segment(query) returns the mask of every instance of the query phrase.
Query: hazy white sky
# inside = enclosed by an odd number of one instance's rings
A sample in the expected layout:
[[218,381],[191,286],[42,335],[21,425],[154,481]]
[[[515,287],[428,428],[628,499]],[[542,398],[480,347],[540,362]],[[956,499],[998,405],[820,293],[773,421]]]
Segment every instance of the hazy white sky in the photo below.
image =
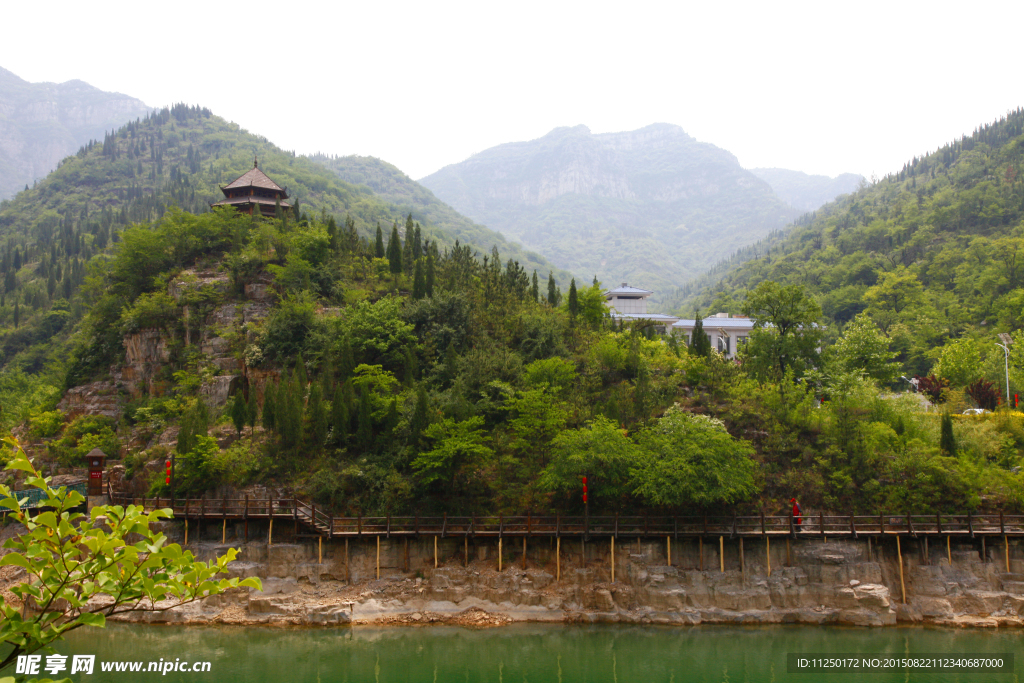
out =
[[157,107],[179,101],[202,105],[289,150],[379,156],[417,179],[496,144],[540,137],[556,126],[587,124],[594,133],[636,129],[654,122],[677,123],[693,136],[733,152],[745,167],[774,166],[833,176],[848,171],[870,176],[898,170],[912,155],[924,153],[1024,103],[1019,41],[1024,2],[765,2],[422,2],[343,2],[279,1],[142,3],[134,2],[4,2],[0,65],[31,82],[82,79],[102,89],[127,93]]

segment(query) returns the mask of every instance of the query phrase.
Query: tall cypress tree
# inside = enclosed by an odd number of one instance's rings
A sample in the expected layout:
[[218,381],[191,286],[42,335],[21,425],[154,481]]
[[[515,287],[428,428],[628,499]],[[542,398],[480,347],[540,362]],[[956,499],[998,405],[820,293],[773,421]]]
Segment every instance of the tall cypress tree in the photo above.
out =
[[414,300],[421,300],[425,295],[425,279],[423,270],[422,259],[416,261],[414,272],[414,281],[412,295]]
[[325,444],[329,425],[329,418],[322,397],[322,385],[318,382],[313,382],[306,411],[307,428],[306,433],[311,446],[315,450],[319,450]]
[[691,334],[691,339],[689,347],[689,351],[690,355],[702,357],[709,357],[711,352],[711,344],[710,339],[704,331],[700,313],[698,310],[696,317],[694,328]]
[[531,296],[534,303],[539,302],[539,282],[537,272],[535,268],[532,277]]
[[579,309],[577,291],[574,277],[571,280],[568,298],[568,309],[571,317],[574,318],[577,316]]
[[247,419],[247,405],[245,401],[243,392],[238,391],[232,399],[229,408],[229,415],[236,430],[237,435],[240,437]]
[[259,416],[258,411],[258,403],[257,403],[255,387],[251,385],[249,387],[249,396],[247,404],[246,417],[246,423],[250,426],[251,436],[254,435],[254,429]]
[[419,259],[423,254],[421,228],[417,221],[414,228],[413,251],[413,259]]
[[425,295],[432,298],[433,294],[435,281],[434,264],[434,257],[432,252],[428,251],[425,272]]
[[402,268],[406,275],[411,275],[413,270],[415,261],[414,260],[412,250],[412,237],[407,230],[405,237],[401,256],[402,260]]
[[277,391],[275,385],[268,381],[265,387],[261,423],[263,427],[267,432],[271,432],[275,430],[276,404],[276,399]]
[[369,450],[373,445],[373,425],[372,408],[370,400],[368,388],[364,388],[360,391],[358,414],[357,441],[362,450]]
[[330,422],[332,438],[332,442],[336,445],[343,446],[348,435],[350,418],[349,413],[349,406],[346,398],[344,388],[340,391],[336,391],[334,399],[331,405]]
[[387,247],[387,257],[389,261],[389,269],[392,274],[397,274],[402,272],[402,251],[400,239],[397,228],[397,224],[394,223]]
[[558,305],[558,294],[555,281],[553,277],[553,273],[549,272],[548,291],[547,298],[548,304],[554,307]]
[[428,403],[427,394],[424,386],[421,382],[417,388],[417,397],[413,415],[410,424],[410,444],[416,448],[420,443],[421,437],[423,432],[429,424],[428,407]]
[[941,418],[940,429],[940,451],[945,455],[952,457],[956,455],[957,451],[957,446],[953,430],[953,422],[950,412],[944,412]]
[[334,217],[332,215],[327,222],[327,231],[330,238],[330,248],[332,252],[336,252],[339,250],[340,244],[337,225]]
[[383,233],[379,222],[378,221],[376,230],[374,250],[374,258],[385,258],[386,253],[383,241]]
[[355,367],[355,362],[349,337],[346,333],[342,338],[339,349],[338,360],[338,376],[341,381],[347,380],[351,375]]

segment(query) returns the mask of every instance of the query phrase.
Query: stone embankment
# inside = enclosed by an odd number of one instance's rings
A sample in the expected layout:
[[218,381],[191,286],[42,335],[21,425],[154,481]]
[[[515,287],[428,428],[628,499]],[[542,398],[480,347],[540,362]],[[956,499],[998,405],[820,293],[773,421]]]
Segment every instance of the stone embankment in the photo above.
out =
[[[1024,625],[1024,573],[1006,573],[1003,543],[988,548],[983,562],[980,542],[966,540],[926,552],[924,544],[905,538],[902,545],[903,578],[902,585],[895,541],[796,539],[771,541],[770,550],[763,541],[747,540],[745,550],[735,540],[724,540],[725,572],[717,543],[679,542],[671,546],[672,566],[668,566],[668,542],[621,541],[615,552],[615,581],[611,576],[611,551],[608,540],[563,542],[557,557],[553,540],[531,539],[524,567],[521,539],[506,539],[501,571],[497,571],[497,541],[438,539],[436,569],[433,537],[407,541],[366,539],[318,544],[253,542],[223,545],[207,541],[189,545],[200,558],[211,557],[230,547],[240,547],[239,559],[232,564],[233,575],[261,577],[263,591],[241,590],[167,612],[135,615],[133,619],[155,622],[303,625],[308,624],[413,624],[452,623],[487,627],[515,621],[689,625],[706,623],[751,624],[793,623],[880,626],[909,623],[991,627]],[[1024,572],[1024,562],[1014,559],[1012,569]]]

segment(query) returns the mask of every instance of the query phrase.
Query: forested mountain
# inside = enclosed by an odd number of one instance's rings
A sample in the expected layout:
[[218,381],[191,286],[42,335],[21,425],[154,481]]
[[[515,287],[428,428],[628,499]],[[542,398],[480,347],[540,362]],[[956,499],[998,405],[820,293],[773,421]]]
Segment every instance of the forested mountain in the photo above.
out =
[[670,294],[675,287],[706,270],[710,263],[788,223],[800,213],[779,200],[767,183],[741,168],[733,155],[710,144],[697,142],[676,125],[656,124],[636,131],[593,135],[585,126],[557,129],[537,140],[499,145],[437,172],[419,181],[456,210],[543,253],[555,263],[581,277],[594,275],[606,282],[628,281],[656,292],[655,300]]
[[[919,395],[893,395],[893,386],[919,356],[938,349],[937,377],[920,385],[934,403],[953,413],[968,405],[994,406],[1000,390],[986,384],[992,358],[980,358],[982,336],[1015,326],[1001,317],[1021,314],[1013,255],[1022,205],[1018,167],[1021,112],[908,166],[903,173],[818,211],[791,235],[770,236],[767,255],[728,276],[733,289],[758,283],[736,308],[759,322],[734,363],[704,345],[659,338],[644,320],[628,325],[608,318],[600,284],[571,282],[567,290],[500,253],[478,256],[408,206],[384,202],[367,187],[348,184],[308,159],[293,157],[197,108],[178,106],[126,126],[67,160],[43,182],[0,207],[0,433],[11,428],[46,471],[68,474],[93,447],[109,455],[120,484],[138,495],[168,495],[163,463],[172,460],[175,493],[275,491],[310,499],[339,514],[580,512],[580,476],[589,475],[591,512],[699,514],[702,510],[782,512],[793,495],[810,508],[877,513],[1020,509],[1024,506],[1024,415],[1007,410],[976,417],[925,412]],[[265,171],[298,198],[299,210],[252,217],[228,209],[206,210],[217,185],[248,169],[255,150]],[[939,347],[960,300],[981,331]],[[722,291],[713,303],[725,310],[736,304]],[[1024,357],[1013,346],[1012,368],[1024,372]],[[830,307],[826,326],[816,296]],[[769,269],[781,282],[759,281]]]
[[102,138],[105,132],[118,128],[126,122],[145,115],[152,109],[139,100],[121,94],[104,92],[79,80],[74,80],[59,84],[49,83],[29,83],[0,67],[0,200],[12,197],[23,188],[46,176],[63,159],[91,140]]
[[[373,157],[315,154],[308,157],[313,161],[326,167],[347,183],[369,187],[377,196],[393,205],[401,213],[412,214],[444,231],[448,235],[469,244],[489,244],[497,247],[501,253],[514,256],[525,267],[547,273],[554,267],[547,259],[536,253],[523,250],[519,244],[506,239],[502,235],[472,221],[435,197],[431,191],[413,180],[392,164]],[[559,282],[569,282],[569,275],[555,268],[554,275]]]
[[864,180],[863,176],[847,173],[832,178],[820,175],[810,175],[802,172],[776,168],[754,168],[749,171],[769,184],[780,199],[796,209],[807,212],[815,210],[841,195],[855,191]]
[[[924,374],[933,369],[962,386],[976,375],[966,370],[958,374],[939,363],[948,348],[959,348],[981,368],[977,373],[1003,385],[1003,353],[995,344],[995,333],[1018,331],[1024,323],[1024,283],[1021,266],[1024,255],[1024,180],[1020,171],[1024,156],[1024,112],[1018,110],[905,165],[903,169],[817,210],[787,233],[750,248],[702,282],[701,289],[678,310],[691,313],[695,309],[739,312],[744,291],[764,281],[801,285],[817,298],[834,332],[864,311],[890,340],[908,374]],[[1024,388],[1023,374],[1019,383],[1010,376],[1015,391]]]

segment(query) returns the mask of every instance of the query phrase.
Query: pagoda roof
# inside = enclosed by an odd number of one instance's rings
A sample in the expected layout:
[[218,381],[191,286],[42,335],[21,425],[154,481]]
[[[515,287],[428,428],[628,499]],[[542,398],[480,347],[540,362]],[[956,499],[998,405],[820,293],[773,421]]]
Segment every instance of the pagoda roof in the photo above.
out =
[[285,190],[268,177],[255,163],[254,167],[228,185],[221,187],[222,190],[250,187],[256,187],[285,193]]

